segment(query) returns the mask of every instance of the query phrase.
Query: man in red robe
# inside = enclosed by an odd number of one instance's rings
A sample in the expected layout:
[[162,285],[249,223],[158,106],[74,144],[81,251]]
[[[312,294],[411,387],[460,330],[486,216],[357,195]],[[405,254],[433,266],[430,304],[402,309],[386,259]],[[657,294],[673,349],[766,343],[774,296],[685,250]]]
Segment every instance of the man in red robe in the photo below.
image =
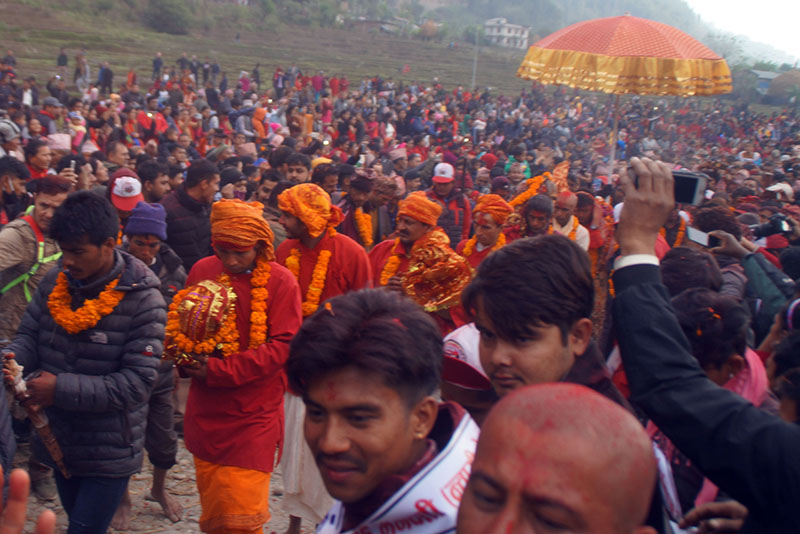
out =
[[502,231],[505,222],[509,215],[513,213],[513,209],[501,196],[494,194],[489,194],[481,196],[473,210],[475,234],[472,238],[460,242],[455,250],[465,258],[474,270],[489,253],[502,247],[506,242],[506,237]]
[[[277,261],[288,268],[298,281],[303,298],[302,311],[304,317],[310,317],[321,304],[331,298],[348,292],[370,287],[372,278],[370,263],[364,248],[348,236],[336,232],[335,228],[343,219],[341,210],[332,204],[328,193],[316,184],[303,183],[286,190],[279,195],[278,204],[282,214],[280,222],[286,229],[289,239],[282,242],[277,251]],[[281,462],[284,490],[283,508],[290,516],[289,534],[299,533],[303,517],[312,524],[319,523],[330,506],[330,498],[321,490],[322,482],[303,438],[302,422],[305,415],[302,399],[288,392],[285,399],[286,426],[285,437],[285,452]]]
[[350,237],[336,232],[335,227],[341,223],[343,217],[340,208],[332,205],[329,195],[316,184],[304,183],[286,190],[278,196],[279,207],[282,212],[280,223],[286,228],[289,238],[279,245],[276,255],[278,263],[287,267],[298,280],[303,298],[303,317],[311,316],[320,304],[332,297],[351,291],[369,287],[372,277],[370,262],[364,249]]
[[430,233],[435,231],[442,232],[437,227],[437,222],[442,210],[441,206],[425,197],[424,193],[410,195],[399,203],[395,234],[398,238],[385,240],[374,247],[369,256],[372,269],[374,287],[386,286],[390,288],[400,290],[402,281],[402,275],[408,270],[411,250],[415,243]]
[[199,525],[203,532],[260,532],[269,517],[269,480],[283,437],[283,396],[285,389],[284,365],[288,357],[290,342],[302,323],[300,294],[297,282],[292,274],[274,260],[272,231],[262,216],[263,205],[224,199],[214,203],[211,213],[212,242],[216,255],[197,261],[188,275],[187,288],[207,279],[229,285],[236,295],[235,306],[239,351],[222,358],[195,355],[196,363],[182,368],[192,379],[184,421],[185,442],[195,461],[196,477],[202,509]]
[[384,241],[376,246],[369,255],[372,266],[374,285],[403,293],[424,308],[439,325],[443,335],[467,322],[460,304],[460,294],[471,278],[471,270],[468,263],[450,248],[448,236],[436,224],[442,209],[437,203],[427,198],[424,192],[414,192],[398,204],[397,239]]

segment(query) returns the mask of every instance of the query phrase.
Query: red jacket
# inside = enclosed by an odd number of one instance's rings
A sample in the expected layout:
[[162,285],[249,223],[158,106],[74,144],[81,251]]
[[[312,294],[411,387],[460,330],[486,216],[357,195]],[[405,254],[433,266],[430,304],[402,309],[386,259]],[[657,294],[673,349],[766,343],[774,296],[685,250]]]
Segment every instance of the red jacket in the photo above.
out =
[[[283,267],[273,261],[267,289],[268,342],[254,349],[248,349],[223,359],[211,358],[208,362],[208,373],[205,381],[193,379],[189,394],[184,422],[185,442],[188,450],[200,459],[217,464],[271,472],[278,457],[275,453],[281,448],[284,430],[283,398],[286,387],[284,366],[289,354],[289,344],[302,322],[300,295],[298,285],[293,275]],[[251,273],[231,275],[232,286],[237,296],[236,304],[237,320],[241,346],[245,347],[249,344]],[[211,256],[198,261],[190,271],[187,281],[187,287],[207,279],[216,279],[223,269],[222,264],[218,258]]]

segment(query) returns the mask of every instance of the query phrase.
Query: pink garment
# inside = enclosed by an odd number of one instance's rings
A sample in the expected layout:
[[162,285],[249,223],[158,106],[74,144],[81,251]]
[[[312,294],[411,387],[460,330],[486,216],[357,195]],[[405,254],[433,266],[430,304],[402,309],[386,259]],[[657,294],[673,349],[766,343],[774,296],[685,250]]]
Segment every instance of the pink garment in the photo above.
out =
[[[754,350],[747,348],[745,355],[746,364],[739,373],[728,381],[724,387],[749,401],[756,407],[760,406],[766,399],[768,390],[768,380],[762,360]],[[705,477],[701,490],[695,500],[695,507],[714,501],[718,493],[718,487]]]
[[[757,407],[761,406],[767,398],[768,392],[768,381],[764,365],[758,355],[754,350],[747,348],[744,356],[745,364],[740,372],[726,383],[723,387],[733,392],[747,400]],[[657,442],[667,459],[672,459],[676,448],[651,421],[647,426],[646,430],[651,439]],[[695,500],[695,507],[714,501],[718,493],[718,489],[709,479],[704,478],[703,484]],[[683,510],[684,515],[689,510]]]

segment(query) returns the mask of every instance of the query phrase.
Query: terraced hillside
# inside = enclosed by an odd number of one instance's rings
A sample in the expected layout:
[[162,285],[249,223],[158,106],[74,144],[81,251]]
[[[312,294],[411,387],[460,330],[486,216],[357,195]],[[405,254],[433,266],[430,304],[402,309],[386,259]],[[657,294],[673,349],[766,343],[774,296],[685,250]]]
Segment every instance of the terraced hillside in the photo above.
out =
[[[397,37],[382,33],[349,30],[345,28],[318,28],[276,25],[273,31],[261,32],[226,30],[196,31],[182,37],[148,31],[136,20],[117,20],[112,9],[103,16],[58,10],[51,2],[34,0],[15,0],[0,3],[0,47],[14,49],[21,74],[34,74],[42,81],[54,73],[56,56],[61,45],[67,47],[71,66],[75,51],[82,47],[87,49],[94,74],[100,61],[110,61],[118,82],[132,66],[143,76],[150,72],[151,59],[157,50],[162,52],[170,65],[183,52],[197,55],[201,61],[206,57],[216,59],[231,78],[240,70],[249,70],[260,62],[262,75],[268,77],[277,65],[287,65],[293,61],[303,69],[323,69],[327,72],[345,74],[352,80],[377,74],[407,80],[430,80],[436,76],[448,87],[470,84],[474,50],[470,47],[425,42]],[[477,85],[495,87],[506,94],[517,92],[527,84],[514,76],[524,53],[487,48],[479,54]],[[409,74],[401,74],[406,63],[411,67]]]

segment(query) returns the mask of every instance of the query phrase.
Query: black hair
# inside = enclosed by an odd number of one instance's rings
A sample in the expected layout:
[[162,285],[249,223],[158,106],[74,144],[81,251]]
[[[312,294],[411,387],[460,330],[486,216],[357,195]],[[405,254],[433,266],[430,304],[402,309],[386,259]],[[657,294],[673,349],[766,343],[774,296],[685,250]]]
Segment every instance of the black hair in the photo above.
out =
[[800,368],[794,368],[783,374],[782,378],[778,383],[776,389],[776,393],[779,399],[783,400],[785,399],[790,400],[797,404],[800,404]]
[[151,159],[142,163],[142,164],[137,167],[137,174],[142,183],[151,182],[157,179],[160,174],[168,174],[168,169],[167,165]]
[[737,241],[741,238],[741,226],[731,211],[724,207],[717,206],[700,209],[696,213],[694,219],[694,225],[700,230],[707,233],[712,231],[719,230],[727,232],[735,237]]
[[75,172],[80,174],[80,168],[86,164],[86,160],[82,155],[74,154],[68,154],[59,160],[59,161],[55,168],[55,172],[59,173],[66,168],[69,167],[71,162],[75,160]]
[[364,372],[377,375],[385,385],[397,391],[411,408],[424,397],[434,393],[440,384],[443,355],[441,334],[432,319],[418,306],[404,297],[379,289],[367,289],[336,297],[306,320],[292,341],[287,366],[287,373],[292,390],[305,396],[314,382],[333,372],[352,367]]
[[722,287],[722,276],[721,271],[714,256],[705,252],[686,247],[675,247],[667,252],[660,262],[662,281],[669,293],[673,297],[690,288],[705,288],[717,291]]
[[264,172],[263,172],[259,183],[262,184],[267,181],[271,182],[275,182],[277,183],[285,179],[281,173],[275,169],[270,169]]
[[284,191],[294,186],[295,184],[287,180],[282,180],[278,182],[272,190],[269,197],[267,205],[273,208],[278,208],[278,196]]
[[309,170],[311,170],[311,160],[309,156],[305,154],[298,153],[294,153],[286,159],[286,164],[290,166],[294,166],[301,165],[305,167]]
[[325,177],[331,175],[337,176],[337,184],[338,182],[338,174],[337,170],[335,166],[331,164],[319,164],[314,170],[311,177],[311,183],[313,183],[322,186],[324,182]]
[[800,278],[800,247],[796,246],[786,248],[782,251],[779,257],[784,273],[796,281]]
[[747,345],[747,334],[749,319],[747,311],[732,297],[720,294],[706,288],[693,288],[685,291],[672,299],[672,304],[677,318],[691,346],[692,354],[702,367],[719,369],[734,354],[744,355]]
[[48,175],[34,181],[33,189],[34,188],[33,194],[37,194],[54,195],[62,193],[68,193],[71,188],[71,182],[56,175]]
[[24,152],[25,161],[27,162],[36,155],[41,147],[47,146],[47,142],[41,139],[31,139],[28,143],[24,148],[23,152]]
[[282,145],[270,151],[268,158],[267,158],[271,168],[276,169],[278,168],[287,162],[290,156],[294,154],[294,150],[290,147]]
[[109,141],[106,147],[105,154],[108,155],[112,154],[120,144],[124,144],[120,141]]
[[522,216],[524,220],[530,212],[534,211],[547,214],[552,216],[553,212],[553,202],[551,198],[543,194],[537,194],[528,200],[524,205],[522,211]]
[[246,180],[246,177],[235,167],[227,167],[222,170],[220,174],[221,179],[220,183],[220,187],[230,184],[235,184],[243,180]]
[[169,165],[168,172],[168,176],[171,178],[179,174],[183,174],[184,170],[181,166],[177,165]]
[[472,318],[476,318],[479,307],[492,322],[491,326],[501,339],[512,341],[530,336],[531,328],[552,325],[558,326],[564,343],[575,322],[583,318],[589,318],[593,312],[594,292],[589,256],[569,238],[556,234],[518,240],[492,253],[479,265],[476,275],[462,294],[463,307]]
[[215,164],[206,159],[199,159],[193,161],[191,165],[186,172],[185,185],[186,188],[192,188],[197,186],[203,181],[210,181],[214,176],[219,174],[220,172]]
[[312,155],[322,148],[323,145],[321,141],[315,139],[307,146],[300,150],[301,153],[307,155]]
[[776,346],[773,357],[773,361],[775,365],[774,377],[776,379],[791,369],[800,367],[800,331],[792,331]]
[[250,178],[257,175],[259,171],[259,168],[254,165],[250,164],[248,164],[243,166],[242,172],[250,181]]
[[241,162],[241,158],[237,156],[234,156],[227,158],[224,161],[223,160],[219,166],[221,169],[227,167],[237,167],[240,162]]
[[25,164],[12,156],[5,156],[0,159],[0,176],[8,174],[14,175],[18,178],[26,180],[30,179],[30,172]]
[[100,246],[110,238],[116,239],[119,233],[120,225],[117,211],[107,199],[90,191],[78,191],[70,194],[54,213],[50,231],[51,237],[60,243],[69,243],[78,241],[86,234],[89,243],[95,246]]

